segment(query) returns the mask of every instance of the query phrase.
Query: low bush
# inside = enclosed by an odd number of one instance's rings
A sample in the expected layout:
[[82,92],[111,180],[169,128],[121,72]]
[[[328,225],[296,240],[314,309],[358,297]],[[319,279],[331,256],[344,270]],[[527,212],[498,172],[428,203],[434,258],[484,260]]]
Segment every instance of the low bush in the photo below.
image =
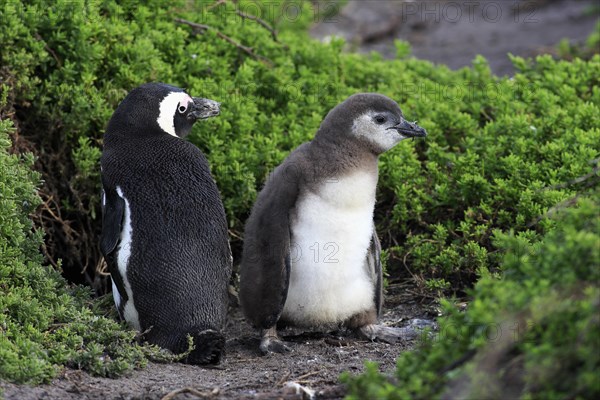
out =
[[465,312],[461,312],[450,302],[443,302],[445,316],[439,320],[440,330],[433,337],[426,337],[420,347],[411,352],[402,354],[397,362],[397,371],[391,379],[380,374],[376,365],[370,363],[365,374],[359,377],[344,376],[350,388],[350,399],[376,398],[381,399],[417,398],[421,399],[452,398],[591,399],[600,396],[600,383],[597,372],[600,367],[600,320],[598,314],[600,302],[600,240],[599,191],[597,189],[579,198],[575,207],[556,210],[556,228],[542,237],[532,232],[494,232],[493,242],[502,252],[502,268],[498,274],[487,274],[480,279],[471,293],[473,301]]
[[[483,57],[475,59],[472,67],[456,71],[406,57],[407,45],[398,43],[399,60],[384,60],[376,54],[369,56],[343,53],[343,41],[334,38],[327,45],[313,41],[297,28],[306,26],[318,15],[307,2],[300,3],[292,23],[289,8],[257,2],[213,2],[194,3],[153,1],[139,7],[136,1],[92,3],[36,0],[26,4],[6,2],[0,10],[0,58],[7,75],[14,77],[16,115],[24,137],[34,144],[44,179],[45,229],[54,233],[46,239],[51,261],[62,258],[64,272],[71,281],[88,282],[103,293],[105,287],[94,267],[101,265],[97,242],[99,228],[99,158],[102,133],[109,116],[128,90],[146,81],[160,80],[187,88],[192,94],[215,98],[223,103],[221,117],[197,125],[190,139],[207,154],[225,204],[236,257],[239,253],[244,222],[258,191],[271,170],[299,143],[311,139],[326,111],[355,91],[378,91],[398,100],[408,118],[417,119],[431,134],[425,141],[404,142],[382,157],[377,222],[384,246],[388,250],[391,277],[408,268],[422,288],[459,291],[475,282],[480,270],[494,270],[499,264],[491,237],[494,229],[524,230],[550,207],[575,193],[577,186],[556,186],[591,172],[590,160],[598,156],[600,137],[598,118],[600,57],[559,62],[546,55],[533,62],[514,57],[519,72],[512,78],[495,78]],[[253,10],[281,31],[278,35],[236,12]],[[207,31],[174,21],[177,17],[209,26]],[[240,44],[236,47],[218,35],[224,33]],[[538,222],[534,228],[541,232],[552,222]]]
[[[344,41],[333,37],[329,43],[310,41],[304,29],[316,18],[327,18],[311,2],[297,2],[294,16],[286,5],[252,0],[197,2],[153,0],[140,5],[135,1],[82,2],[34,0],[0,3],[0,80],[10,91],[20,135],[12,135],[15,151],[32,150],[36,157],[36,169],[42,173],[41,205],[34,218],[45,233],[44,254],[70,282],[90,284],[99,295],[108,291],[98,248],[101,138],[108,118],[129,90],[143,82],[159,80],[187,88],[191,94],[222,101],[222,116],[197,124],[189,139],[206,153],[224,201],[236,260],[241,247],[243,226],[258,191],[272,169],[297,145],[311,138],[328,110],[351,94],[366,91],[380,92],[398,100],[408,119],[415,119],[430,132],[426,140],[403,142],[381,158],[376,222],[386,255],[389,280],[409,275],[421,291],[462,294],[481,277],[501,272],[500,232],[537,236],[553,231],[557,222],[544,216],[548,210],[598,181],[592,170],[600,150],[599,91],[600,56],[563,62],[544,55],[534,61],[513,57],[518,71],[513,78],[493,76],[484,58],[475,58],[472,67],[456,71],[409,57],[409,45],[398,42],[398,59],[384,61],[378,54],[362,55],[344,53]],[[49,348],[57,341],[53,323],[39,326]],[[15,278],[7,287],[27,287],[26,283]],[[262,20],[257,21],[243,14],[254,11]],[[18,334],[7,342],[12,346],[22,336]],[[27,212],[18,212],[20,220],[27,222]],[[34,248],[41,242],[22,239]],[[55,321],[51,311],[47,321]]]
[[[43,257],[39,250],[43,240],[43,231],[34,230],[30,215],[42,202],[36,192],[40,182],[40,174],[32,170],[34,159],[31,154],[11,155],[8,150],[13,146],[8,134],[14,135],[15,128],[9,118],[0,121],[0,338],[0,378],[18,382],[36,383],[47,382],[57,374],[64,365],[86,369],[98,375],[114,376],[145,364],[149,354],[157,349],[140,347],[135,341],[135,333],[125,329],[112,318],[107,318],[92,309],[92,295],[90,289],[79,286],[70,286],[56,269],[43,265]],[[5,86],[1,92],[0,116],[6,115],[8,91]]]

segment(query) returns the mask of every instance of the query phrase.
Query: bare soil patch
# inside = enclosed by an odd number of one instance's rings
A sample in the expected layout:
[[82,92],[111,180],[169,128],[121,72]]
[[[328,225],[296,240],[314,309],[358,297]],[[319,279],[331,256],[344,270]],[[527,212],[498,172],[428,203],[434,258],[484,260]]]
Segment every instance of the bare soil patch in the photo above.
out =
[[[326,332],[282,331],[285,340],[291,343],[293,351],[287,354],[260,355],[258,350],[259,340],[258,334],[245,321],[238,307],[232,307],[227,328],[227,357],[217,368],[208,368],[179,364],[164,364],[150,363],[147,368],[135,371],[128,376],[116,379],[94,377],[82,371],[67,369],[50,384],[34,386],[0,383],[0,387],[5,399],[24,400],[43,399],[52,400],[99,399],[146,400],[173,400],[206,398],[215,399],[283,399],[287,400],[308,398],[307,394],[294,388],[296,384],[313,391],[316,399],[340,399],[346,394],[344,386],[340,384],[339,377],[342,372],[359,373],[364,370],[365,359],[378,362],[382,371],[393,371],[398,355],[414,346],[414,341],[401,342],[394,345],[360,340],[346,333]],[[433,319],[435,311],[431,305],[420,303],[409,292],[411,286],[395,284],[388,287],[387,302],[382,319],[383,323],[394,326],[401,326],[414,318]]]

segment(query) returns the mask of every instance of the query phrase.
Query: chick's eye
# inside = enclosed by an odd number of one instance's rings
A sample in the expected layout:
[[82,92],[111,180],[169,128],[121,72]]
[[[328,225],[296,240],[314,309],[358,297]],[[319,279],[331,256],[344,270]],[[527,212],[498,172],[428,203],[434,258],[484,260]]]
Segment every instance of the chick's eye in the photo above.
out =
[[385,116],[381,115],[376,115],[374,119],[377,124],[382,124],[386,122],[387,120]]
[[179,113],[185,113],[186,109],[187,111],[187,106],[183,105],[179,105],[178,109]]

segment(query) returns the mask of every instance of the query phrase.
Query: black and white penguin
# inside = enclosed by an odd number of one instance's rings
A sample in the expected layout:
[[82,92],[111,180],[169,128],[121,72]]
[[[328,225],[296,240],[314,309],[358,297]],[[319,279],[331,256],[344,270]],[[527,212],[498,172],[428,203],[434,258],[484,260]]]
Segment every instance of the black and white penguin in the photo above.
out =
[[272,173],[258,197],[245,227],[243,255],[240,271],[240,300],[245,316],[255,327],[262,330],[261,352],[282,352],[290,349],[277,337],[277,324],[318,328],[345,326],[370,339],[394,342],[405,333],[405,329],[376,325],[382,306],[382,272],[379,241],[375,231],[373,218],[378,171],[378,156],[405,138],[426,136],[426,130],[406,120],[396,102],[380,94],[365,93],[354,95],[332,109],[324,119],[313,140],[298,147]]
[[210,172],[207,160],[197,147],[183,139],[191,130],[195,121],[219,115],[219,103],[209,99],[193,98],[182,89],[161,83],[148,83],[132,90],[120,104],[109,121],[104,137],[104,146],[101,161],[103,226],[100,245],[112,277],[114,300],[120,315],[149,342],[176,353],[188,350],[188,334],[194,339],[195,348],[184,361],[193,364],[218,363],[224,353],[225,341],[223,332],[228,306],[228,285],[231,273],[232,261],[225,214],[219,192]]

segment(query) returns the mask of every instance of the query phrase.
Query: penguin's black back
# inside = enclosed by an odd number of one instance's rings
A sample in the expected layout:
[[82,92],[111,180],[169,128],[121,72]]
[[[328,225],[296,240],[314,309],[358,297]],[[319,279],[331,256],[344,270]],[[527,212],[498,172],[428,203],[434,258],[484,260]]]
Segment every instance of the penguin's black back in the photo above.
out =
[[[113,188],[120,187],[131,209],[132,243],[127,273],[142,331],[149,330],[146,336],[148,341],[178,353],[187,350],[186,333],[195,336],[206,330],[213,330],[217,332],[210,340],[217,343],[205,354],[199,351],[195,361],[192,354],[188,361],[194,363],[216,362],[220,356],[219,346],[224,347],[224,339],[221,333],[226,319],[228,298],[227,285],[232,270],[225,214],[217,187],[210,173],[208,163],[199,149],[190,143],[167,134],[130,135],[109,125],[105,138],[102,160],[103,184]],[[196,347],[203,347],[199,342]]]

